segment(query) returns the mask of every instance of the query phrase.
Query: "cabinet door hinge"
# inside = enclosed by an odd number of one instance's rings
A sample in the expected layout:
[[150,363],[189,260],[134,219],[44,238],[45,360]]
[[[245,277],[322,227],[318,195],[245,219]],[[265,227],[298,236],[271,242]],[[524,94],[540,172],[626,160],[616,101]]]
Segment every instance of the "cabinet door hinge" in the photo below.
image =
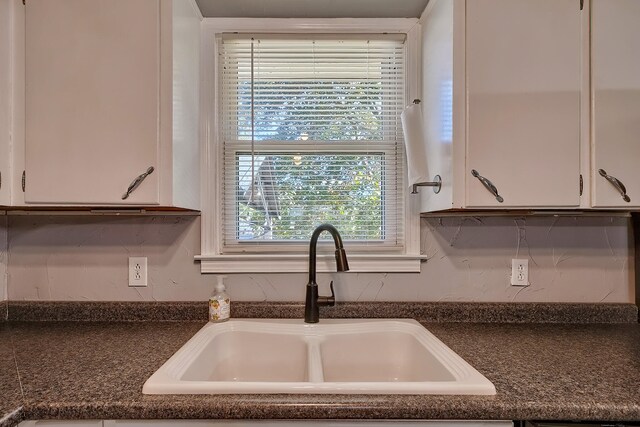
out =
[[584,0],[580,0],[580,10],[582,11],[584,7]]
[[582,174],[580,174],[579,181],[579,195],[582,196],[583,194],[583,178]]
[[0,170],[0,190],[2,187],[2,174]]
[[26,171],[23,170],[22,178],[21,181],[22,191],[25,192],[26,178]]

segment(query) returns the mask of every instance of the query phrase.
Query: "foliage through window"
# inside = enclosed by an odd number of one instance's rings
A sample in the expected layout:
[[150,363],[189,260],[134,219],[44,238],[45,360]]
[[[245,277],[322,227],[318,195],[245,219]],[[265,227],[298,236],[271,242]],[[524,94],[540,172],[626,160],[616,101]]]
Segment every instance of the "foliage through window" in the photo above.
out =
[[314,228],[321,223],[330,222],[338,228],[346,241],[387,246],[401,246],[403,242],[403,226],[402,143],[399,116],[404,104],[404,42],[396,36],[385,37],[287,36],[250,36],[234,34],[219,37],[220,128],[223,145],[224,202],[223,219],[225,248],[251,243],[293,243],[308,240]]

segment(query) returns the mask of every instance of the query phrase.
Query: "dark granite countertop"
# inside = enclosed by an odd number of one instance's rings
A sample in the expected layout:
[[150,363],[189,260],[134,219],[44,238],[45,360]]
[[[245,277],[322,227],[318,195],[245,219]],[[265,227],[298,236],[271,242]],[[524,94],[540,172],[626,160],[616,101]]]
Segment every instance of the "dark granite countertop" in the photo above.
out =
[[12,336],[8,324],[4,322],[0,322],[0,426],[4,425],[3,420],[5,424],[11,425],[17,421],[20,414],[23,402],[23,395],[21,390],[12,343]]
[[2,426],[12,426],[22,419],[153,419],[157,418],[334,419],[384,418],[389,419],[516,419],[640,421],[640,327],[639,323],[583,324],[423,322],[427,328],[494,383],[498,393],[494,396],[362,395],[142,395],[141,388],[146,379],[203,325],[203,321],[155,322],[34,322],[13,321],[0,325],[0,343],[12,343],[0,349],[0,415],[14,413],[13,417],[0,422]]

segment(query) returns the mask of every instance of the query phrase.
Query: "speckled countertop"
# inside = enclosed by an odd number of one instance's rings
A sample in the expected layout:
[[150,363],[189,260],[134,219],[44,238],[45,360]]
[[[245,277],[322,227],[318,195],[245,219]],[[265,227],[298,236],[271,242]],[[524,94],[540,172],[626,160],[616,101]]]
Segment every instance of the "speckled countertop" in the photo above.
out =
[[146,379],[203,325],[203,321],[148,322],[35,322],[11,321],[0,326],[0,414],[15,414],[0,423],[3,427],[14,425],[22,419],[129,419],[154,418],[339,419],[368,418],[413,419],[532,419],[581,420],[640,420],[640,327],[639,323],[585,324],[422,322],[428,329],[493,382],[497,390],[496,396],[341,395],[146,395],[140,392]]
[[[16,366],[12,342],[12,336],[8,324],[0,321],[0,426],[11,425],[16,421],[20,415],[23,399],[23,395],[20,388],[20,383]],[[4,425],[2,420],[6,420]]]

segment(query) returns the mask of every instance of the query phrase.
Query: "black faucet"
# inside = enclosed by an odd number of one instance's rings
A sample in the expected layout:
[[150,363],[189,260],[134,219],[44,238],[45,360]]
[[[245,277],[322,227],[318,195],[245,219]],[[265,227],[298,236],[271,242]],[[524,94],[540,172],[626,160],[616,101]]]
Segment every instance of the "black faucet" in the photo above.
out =
[[318,295],[318,286],[316,282],[316,249],[318,238],[323,231],[327,231],[332,235],[336,249],[335,252],[337,271],[349,271],[347,257],[343,245],[341,237],[337,229],[330,224],[320,224],[314,231],[311,237],[309,255],[309,281],[306,288],[305,319],[306,323],[319,323],[319,306],[335,306],[335,297],[332,280],[330,284],[331,296],[327,297]]

